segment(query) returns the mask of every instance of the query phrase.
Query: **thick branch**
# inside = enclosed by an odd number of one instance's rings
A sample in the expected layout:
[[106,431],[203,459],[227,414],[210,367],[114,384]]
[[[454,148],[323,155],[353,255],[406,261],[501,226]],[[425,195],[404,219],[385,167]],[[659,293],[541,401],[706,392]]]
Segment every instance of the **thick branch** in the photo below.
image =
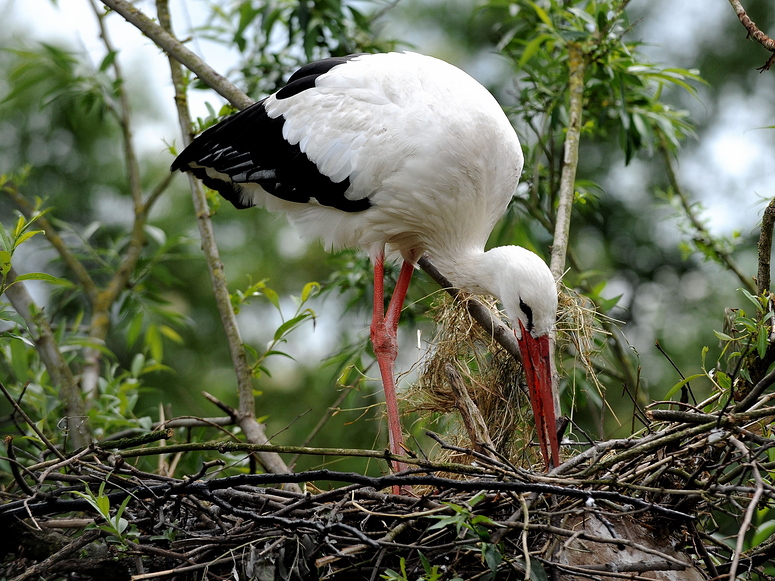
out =
[[581,45],[577,43],[568,43],[569,57],[569,91],[570,95],[569,112],[569,119],[564,146],[564,161],[561,176],[559,194],[559,200],[556,217],[550,267],[556,281],[560,279],[565,269],[566,256],[569,239],[571,213],[575,190],[575,180],[578,163],[580,135],[583,106],[585,63],[583,51]]
[[771,256],[772,250],[773,228],[775,225],[775,197],[768,205],[763,214],[760,235],[758,243],[758,264],[757,287],[759,297],[769,290],[771,279]]
[[[189,182],[201,238],[201,245],[205,256],[217,306],[225,333],[237,380],[239,398],[238,421],[249,443],[266,444],[268,440],[263,426],[256,421],[252,374],[242,342],[235,314],[232,308],[223,265],[216,242],[206,197],[199,180],[189,174]],[[184,145],[192,142],[191,123],[185,90],[186,84],[180,64],[170,56],[171,73],[175,92],[175,97]],[[258,452],[257,457],[266,470],[275,473],[285,473],[289,471],[285,463],[276,452]],[[157,0],[158,15],[167,36],[174,40],[168,8],[167,0]]]
[[86,447],[91,441],[86,420],[86,412],[76,380],[57,344],[54,334],[43,312],[34,302],[22,281],[16,281],[17,275],[12,268],[8,274],[6,281],[8,285],[4,293],[15,310],[25,321],[34,339],[36,348],[54,384],[59,387],[59,394],[64,404],[72,441],[76,448]]
[[775,60],[775,41],[760,30],[747,14],[739,0],[729,0],[739,19],[748,32],[748,37],[752,38],[773,54],[763,66],[758,69],[761,72],[765,70],[769,70]]
[[200,79],[239,109],[243,109],[253,103],[251,99],[224,77],[211,68],[207,63],[186,47],[170,33],[126,0],[102,0],[103,4],[114,10],[139,29],[155,43],[187,68],[195,73]]

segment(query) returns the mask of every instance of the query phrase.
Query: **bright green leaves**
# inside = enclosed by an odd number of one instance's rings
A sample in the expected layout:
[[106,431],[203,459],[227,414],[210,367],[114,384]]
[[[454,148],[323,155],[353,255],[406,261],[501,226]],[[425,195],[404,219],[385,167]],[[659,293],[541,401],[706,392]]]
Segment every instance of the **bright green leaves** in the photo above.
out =
[[630,25],[621,3],[613,0],[594,2],[576,0],[572,2],[521,0],[508,6],[495,2],[490,3],[491,10],[508,11],[509,16],[502,19],[504,28],[500,45],[511,57],[525,78],[519,106],[520,116],[528,118],[548,114],[566,118],[567,80],[567,52],[569,42],[580,45],[585,56],[586,65],[584,122],[593,124],[587,127],[587,137],[604,138],[616,131],[627,163],[642,149],[653,151],[664,142],[673,150],[678,148],[680,141],[694,133],[685,112],[674,109],[660,100],[665,87],[676,87],[696,95],[696,86],[704,82],[696,71],[643,62],[638,42],[625,39]]
[[277,347],[287,341],[288,336],[301,326],[305,322],[310,320],[314,323],[316,316],[315,311],[305,305],[319,293],[321,288],[319,282],[307,282],[298,297],[292,297],[296,307],[291,317],[286,319],[285,311],[279,295],[276,291],[267,286],[264,280],[254,283],[250,279],[248,286],[244,289],[238,289],[230,295],[232,307],[238,314],[244,305],[250,304],[250,299],[261,296],[265,298],[281,317],[281,323],[275,330],[266,350],[261,352],[249,345],[244,345],[245,350],[254,360],[251,366],[254,377],[265,374],[271,377],[271,374],[265,365],[266,358],[273,356],[281,356],[293,359],[291,355]]
[[[27,273],[16,276],[13,282],[7,283],[8,277],[11,270],[13,254],[23,244],[29,241],[35,236],[44,232],[39,229],[33,229],[35,222],[49,210],[41,211],[36,210],[32,218],[27,219],[23,216],[19,215],[12,229],[8,230],[0,222],[0,294],[4,293],[7,289],[18,282],[33,280],[38,280],[48,282],[58,282],[57,277],[46,273],[38,272]],[[0,179],[0,189],[7,190],[16,188],[10,176],[2,175]]]
[[128,494],[115,511],[115,514],[111,515],[111,507],[110,498],[105,494],[104,490],[106,482],[102,481],[99,490],[95,495],[86,483],[86,493],[75,491],[71,493],[86,501],[92,508],[101,517],[105,524],[96,525],[95,528],[105,532],[109,535],[116,541],[128,549],[131,538],[138,536],[138,532],[134,528],[129,526],[129,522],[125,519],[122,516],[128,504],[132,500],[132,496]]

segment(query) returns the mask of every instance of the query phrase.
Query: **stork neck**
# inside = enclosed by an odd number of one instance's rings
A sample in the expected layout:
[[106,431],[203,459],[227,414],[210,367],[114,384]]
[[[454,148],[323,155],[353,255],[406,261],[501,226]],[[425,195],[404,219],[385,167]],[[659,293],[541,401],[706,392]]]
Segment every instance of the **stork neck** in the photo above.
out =
[[433,263],[444,276],[458,289],[476,294],[486,294],[498,296],[497,277],[498,268],[493,256],[481,249],[474,248],[461,251],[442,257],[432,257]]

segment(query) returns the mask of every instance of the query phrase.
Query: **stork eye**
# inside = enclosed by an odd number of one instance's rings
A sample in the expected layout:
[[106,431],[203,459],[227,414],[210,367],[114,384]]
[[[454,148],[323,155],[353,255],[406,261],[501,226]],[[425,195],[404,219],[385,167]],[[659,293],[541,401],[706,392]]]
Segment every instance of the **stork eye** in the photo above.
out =
[[519,304],[520,308],[527,317],[527,324],[526,328],[528,331],[532,331],[534,326],[532,309],[520,298],[520,302]]

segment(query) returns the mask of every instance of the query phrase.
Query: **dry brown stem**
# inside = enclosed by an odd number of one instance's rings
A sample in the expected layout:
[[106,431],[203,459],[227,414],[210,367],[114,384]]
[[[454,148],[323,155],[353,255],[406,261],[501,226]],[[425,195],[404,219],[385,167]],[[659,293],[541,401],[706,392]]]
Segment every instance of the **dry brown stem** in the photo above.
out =
[[[236,375],[239,398],[239,406],[234,414],[248,442],[259,444],[267,443],[268,439],[263,426],[256,421],[252,371],[248,362],[228,290],[224,266],[221,260],[214,233],[207,200],[201,184],[193,175],[188,174],[189,181],[195,212],[197,216],[202,248],[205,256],[218,310],[227,339],[229,350]],[[188,108],[186,94],[186,85],[181,66],[171,55],[169,60],[172,79],[175,90],[177,108],[184,146],[192,141],[192,124]],[[267,471],[278,473],[288,472],[287,465],[277,453],[262,451],[257,454],[258,459]],[[174,40],[166,0],[159,0],[156,5],[165,38]],[[137,17],[138,11],[130,6],[134,10],[133,14]]]

